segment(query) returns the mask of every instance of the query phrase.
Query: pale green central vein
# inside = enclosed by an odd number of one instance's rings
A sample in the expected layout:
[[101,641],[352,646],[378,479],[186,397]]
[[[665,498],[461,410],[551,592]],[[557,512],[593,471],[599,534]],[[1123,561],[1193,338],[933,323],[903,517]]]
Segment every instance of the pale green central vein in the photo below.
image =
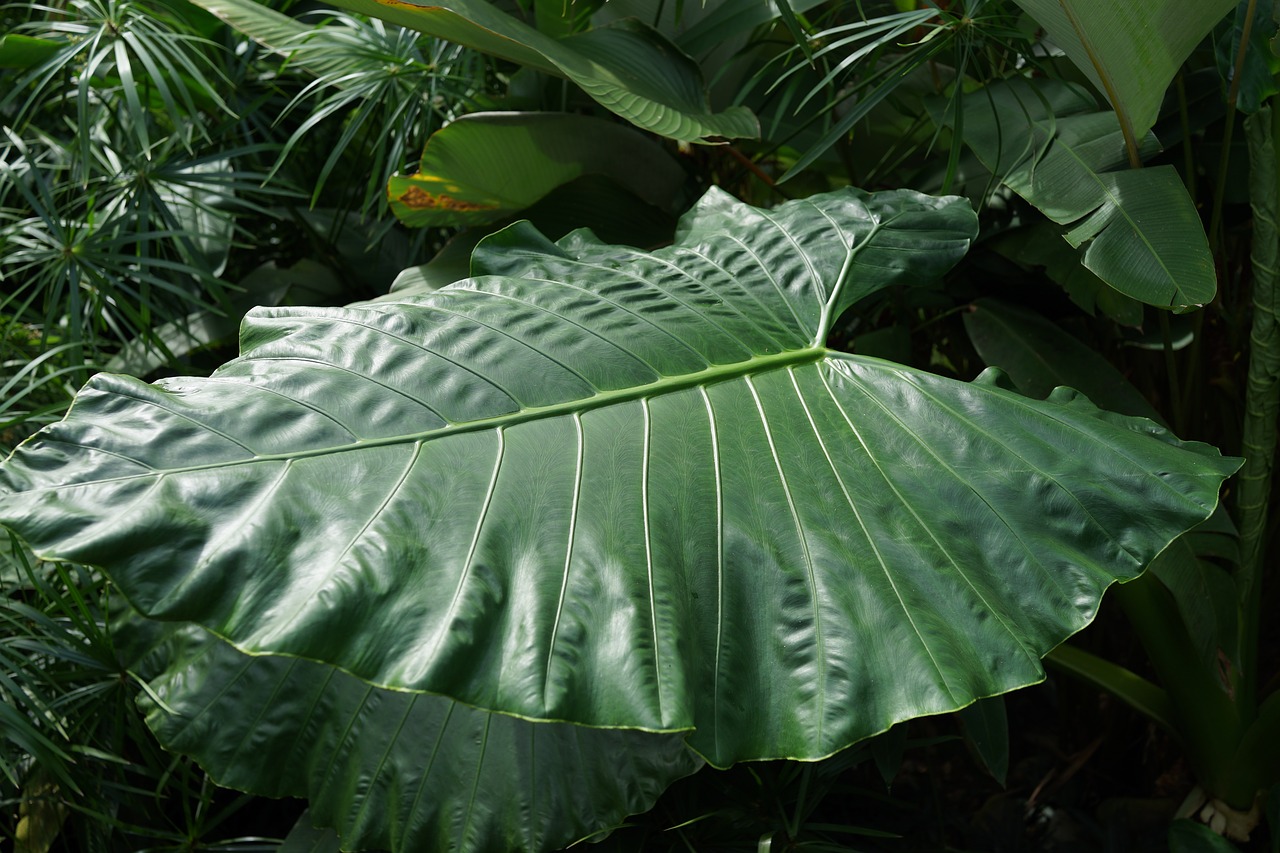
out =
[[[435,440],[450,436],[508,427],[542,419],[583,413],[600,408],[664,395],[758,374],[774,369],[815,363],[831,353],[824,347],[817,346],[755,357],[726,365],[716,365],[691,373],[661,378],[649,383],[598,393],[593,396],[560,402],[545,406],[524,408],[514,412],[460,423],[453,423],[425,431],[352,442],[347,444],[260,455],[248,458],[166,469],[159,472],[160,476],[230,468],[242,465],[276,461],[286,461]],[[123,481],[153,476],[155,470],[77,483],[64,483],[28,490],[27,494],[86,485]]]
[[1127,105],[1121,98],[1109,69],[1104,65],[1081,21],[1068,0],[1058,0],[1060,7],[1082,46],[1100,81],[1118,119],[1132,168],[1140,168],[1142,164],[1139,153],[1138,142]]

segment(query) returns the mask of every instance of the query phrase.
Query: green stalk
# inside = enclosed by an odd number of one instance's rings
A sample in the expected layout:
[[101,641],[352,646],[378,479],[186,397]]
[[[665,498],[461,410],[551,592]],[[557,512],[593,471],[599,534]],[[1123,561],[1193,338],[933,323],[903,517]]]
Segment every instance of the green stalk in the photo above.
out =
[[1252,709],[1256,700],[1258,627],[1260,618],[1261,566],[1264,553],[1280,399],[1280,335],[1276,315],[1280,300],[1277,278],[1280,273],[1280,231],[1277,224],[1277,159],[1275,122],[1280,119],[1280,111],[1266,105],[1246,121],[1251,177],[1251,202],[1254,218],[1251,261],[1253,273],[1253,311],[1242,443],[1242,452],[1246,460],[1239,477],[1237,506],[1241,539],[1241,559],[1237,580],[1241,612],[1240,631],[1241,685],[1248,695],[1240,696],[1243,708]]
[[[1260,706],[1257,718],[1245,733],[1233,762],[1242,771],[1238,786],[1241,796],[1272,786],[1280,777],[1280,693],[1272,693]],[[1273,834],[1277,831],[1273,826]]]
[[1227,100],[1227,110],[1219,168],[1212,205],[1212,210],[1208,235],[1211,249],[1216,253],[1220,228],[1222,207],[1225,194],[1226,177],[1235,119],[1240,82],[1243,73],[1244,61],[1256,12],[1257,0],[1250,0],[1246,12]]
[[1195,198],[1195,173],[1194,154],[1190,139],[1191,135],[1190,120],[1185,84],[1184,73],[1180,71],[1175,80],[1178,109],[1183,137],[1184,167],[1184,182],[1191,197]]
[[1170,396],[1169,406],[1172,416],[1175,432],[1179,435],[1187,435],[1186,413],[1181,395],[1177,364],[1173,346],[1171,328],[1167,310],[1159,310],[1158,315],[1160,328],[1162,333],[1163,349]]
[[1149,570],[1137,579],[1117,587],[1114,594],[1129,618],[1170,700],[1168,712],[1178,732],[1188,760],[1196,776],[1207,791],[1236,808],[1248,809],[1252,805],[1253,791],[1244,796],[1239,790],[1240,769],[1232,762],[1241,741],[1241,722],[1236,703],[1216,674],[1199,664],[1199,653],[1178,613],[1177,606],[1169,592]]
[[[1205,310],[1199,310],[1192,316],[1193,332],[1189,351],[1185,360],[1188,367],[1183,377],[1182,394],[1184,423],[1190,420],[1190,413],[1198,410],[1196,404],[1200,394],[1203,371],[1197,368],[1200,364]],[[1187,101],[1184,73],[1180,71],[1176,78],[1176,90],[1183,137],[1184,167],[1184,182],[1191,197],[1195,198],[1196,183],[1194,150],[1191,144],[1191,133],[1189,109]]]

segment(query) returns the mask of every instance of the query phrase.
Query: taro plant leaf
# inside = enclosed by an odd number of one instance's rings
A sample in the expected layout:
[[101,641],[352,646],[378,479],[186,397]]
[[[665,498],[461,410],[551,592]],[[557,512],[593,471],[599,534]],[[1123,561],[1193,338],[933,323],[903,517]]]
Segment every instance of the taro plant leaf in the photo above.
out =
[[247,657],[203,631],[188,627],[169,640],[167,667],[151,686],[158,701],[144,700],[149,725],[168,748],[192,755],[220,784],[261,795],[307,797],[311,823],[337,830],[343,849],[494,851],[555,849],[617,824],[628,815],[648,810],[665,787],[702,766],[680,735],[532,722],[470,708],[437,695],[382,690],[324,664],[271,656]]
[[[1058,224],[1072,226],[1064,237],[1074,248],[1087,244],[1082,263],[1117,291],[1147,304],[1185,310],[1207,303],[1216,293],[1216,276],[1200,216],[1176,171],[1170,166],[1114,171],[1125,162],[1117,119],[1110,113],[1081,112],[1080,93],[1062,84],[1014,79],[986,86],[982,96],[964,99],[963,136],[982,162],[1008,186]],[[1154,137],[1145,136],[1140,151],[1154,151]]]
[[604,175],[652,206],[670,210],[686,177],[680,165],[657,144],[626,126],[586,116],[552,113],[476,113],[458,119],[432,135],[426,145],[417,174],[392,177],[388,184],[388,198],[396,217],[409,226],[463,226],[489,223],[529,207],[554,189],[584,175]]
[[1122,132],[1135,152],[1139,141],[1155,123],[1166,90],[1190,52],[1235,5],[1236,0],[1149,0],[1121,4],[1108,0],[1014,0],[1044,27],[1051,39],[1106,96],[1116,113]]
[[[1114,411],[1142,417],[1164,424],[1161,416],[1125,377],[1102,356],[1054,324],[1035,313],[988,298],[977,301],[963,320],[971,341],[986,364],[1007,369],[1012,380],[1023,393],[1037,397],[1048,395],[1055,386],[1067,385],[1085,392],[1095,403]],[[1178,538],[1152,562],[1150,569],[1168,589],[1207,670],[1215,673],[1238,665],[1234,582],[1227,571],[1199,556],[1197,545],[1232,545],[1237,539],[1229,518],[1220,506],[1218,513],[1196,531]]]
[[315,827],[312,823],[309,810],[305,810],[278,848],[277,853],[341,853],[340,839],[333,829],[326,827]]
[[677,733],[714,766],[747,759],[823,757],[912,716],[945,712],[1043,678],[1040,657],[1091,620],[1107,585],[1134,576],[1178,534],[1209,516],[1238,461],[1173,436],[1150,421],[1106,413],[1066,388],[1039,402],[1002,388],[995,373],[969,384],[824,346],[843,309],[887,285],[936,279],[964,253],[976,231],[976,216],[962,199],[848,189],[759,211],[713,189],[680,224],[674,246],[652,252],[601,243],[579,230],[554,245],[528,226],[511,226],[476,247],[471,278],[416,297],[337,309],[256,309],[245,318],[240,356],[207,378],[91,380],[65,420],[22,444],[0,471],[0,516],[41,555],[105,567],[134,606],[151,618],[196,622],[249,654],[279,654],[327,663],[379,687],[434,694],[528,719]]
[[687,55],[658,32],[636,21],[623,21],[556,40],[482,0],[338,0],[334,5],[432,35],[572,81],[603,106],[641,128],[683,142],[704,142],[759,135],[758,121],[746,107],[734,106],[718,112],[709,107],[700,69]]

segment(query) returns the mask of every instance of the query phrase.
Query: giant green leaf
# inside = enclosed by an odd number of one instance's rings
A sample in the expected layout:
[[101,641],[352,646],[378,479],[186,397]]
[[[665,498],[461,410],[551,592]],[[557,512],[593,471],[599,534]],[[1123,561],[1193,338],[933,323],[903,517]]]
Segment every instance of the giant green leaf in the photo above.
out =
[[1126,137],[1136,143],[1154,124],[1167,88],[1191,51],[1235,5],[1237,0],[1143,0],[1139,2],[1115,2],[1111,0],[1014,0],[1043,26],[1052,40],[1110,101]]
[[167,670],[152,686],[157,701],[145,700],[149,724],[167,747],[193,755],[220,784],[263,795],[307,797],[313,824],[336,828],[344,849],[509,851],[559,848],[618,824],[627,815],[647,810],[667,785],[701,766],[679,735],[589,728],[564,724],[538,724],[470,708],[437,696],[381,690],[323,664],[294,659],[245,656],[198,629],[188,629],[169,640]]
[[91,380],[65,419],[22,445],[0,471],[0,516],[45,556],[104,566],[136,608],[155,619],[197,622],[246,653],[298,657],[332,665],[378,687],[440,696],[526,719],[687,734],[689,746],[719,767],[742,759],[824,756],[910,717],[948,711],[1043,678],[1040,657],[1090,620],[1107,585],[1134,576],[1179,533],[1210,515],[1222,480],[1238,466],[1204,445],[1182,442],[1150,421],[1105,413],[1067,389],[1038,402],[1001,388],[994,375],[969,384],[825,347],[828,331],[847,306],[886,286],[934,279],[961,257],[977,228],[967,203],[899,191],[869,195],[850,189],[759,211],[713,189],[681,224],[674,246],[653,252],[603,244],[581,231],[552,244],[526,226],[512,226],[478,245],[469,278],[427,294],[342,309],[258,309],[245,318],[241,356],[206,378],[172,378],[150,385],[114,375]]
[[[1160,414],[1110,362],[1056,325],[1035,313],[990,299],[978,300],[964,318],[965,328],[976,350],[988,365],[1005,368],[1020,391],[1038,397],[1049,394],[1055,386],[1069,385],[1087,393],[1093,401],[1111,410],[1164,422]],[[1220,506],[1217,517],[1201,528],[1224,521],[1225,533],[1198,529],[1199,539],[1183,535],[1162,552],[1149,568],[1169,590],[1192,639],[1210,671],[1219,670],[1220,655],[1234,664],[1238,659],[1234,636],[1236,619],[1234,586],[1229,572],[1199,556],[1192,545],[1214,536],[1234,542],[1230,520]]]

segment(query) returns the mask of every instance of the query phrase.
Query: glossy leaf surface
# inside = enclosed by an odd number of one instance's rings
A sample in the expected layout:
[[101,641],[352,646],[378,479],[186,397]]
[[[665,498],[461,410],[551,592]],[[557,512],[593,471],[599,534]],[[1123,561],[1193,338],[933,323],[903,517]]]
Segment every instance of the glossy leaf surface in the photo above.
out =
[[109,375],[91,381],[66,419],[22,446],[4,467],[0,514],[43,555],[105,566],[137,609],[157,619],[195,621],[247,652],[295,656],[332,664],[375,685],[433,693],[528,719],[687,733],[690,746],[717,766],[745,759],[824,756],[910,717],[948,711],[1043,678],[1039,657],[1090,620],[1107,585],[1136,575],[1172,538],[1213,511],[1220,482],[1238,466],[1206,446],[1181,442],[1149,421],[1108,414],[1066,389],[1038,402],[998,387],[995,375],[970,384],[824,348],[831,323],[851,303],[888,285],[936,278],[963,254],[977,227],[967,203],[901,191],[869,195],[851,189],[758,211],[713,189],[682,223],[674,246],[650,253],[599,243],[580,231],[553,245],[520,225],[486,239],[472,256],[472,278],[414,298],[346,308],[252,311],[242,330],[242,356],[206,378],[174,378],[152,385]]
[[680,735],[595,729],[564,724],[538,724],[470,708],[437,696],[381,690],[326,665],[295,659],[245,656],[199,629],[187,629],[169,641],[166,672],[151,685],[169,711],[148,700],[148,723],[168,748],[193,755],[220,784],[263,795],[307,797],[312,824],[336,829],[343,849],[506,851],[557,849],[619,823],[627,815],[647,810],[666,786],[702,766]]
[[[1092,349],[1040,315],[990,298],[977,301],[963,320],[974,347],[989,366],[1006,367],[1018,388],[1029,396],[1044,397],[1056,386],[1067,385],[1084,391],[1095,403],[1117,412],[1144,417],[1163,424],[1162,416],[1113,365]],[[1195,531],[1171,543],[1149,567],[1170,592],[1208,671],[1218,671],[1222,661],[1237,666],[1235,588],[1229,572],[1198,554],[1196,546],[1217,540],[1229,544],[1237,538],[1222,507],[1214,517]]]

